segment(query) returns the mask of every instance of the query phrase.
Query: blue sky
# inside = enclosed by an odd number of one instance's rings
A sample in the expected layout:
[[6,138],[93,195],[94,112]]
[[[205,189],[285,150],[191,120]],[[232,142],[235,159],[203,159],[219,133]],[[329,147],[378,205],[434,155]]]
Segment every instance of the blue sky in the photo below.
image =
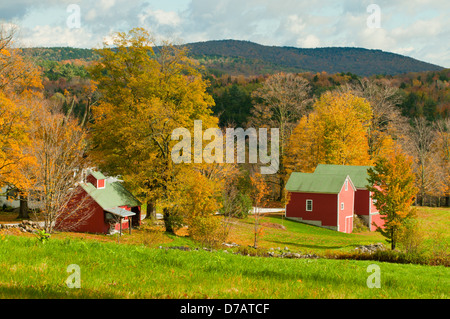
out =
[[[168,38],[177,43],[185,43],[210,40],[229,39],[247,40],[266,45],[305,47],[353,46],[394,52],[446,67],[450,67],[450,0],[400,0],[396,1],[380,0],[311,0],[307,1],[291,0],[164,0],[101,0],[97,1],[85,0],[0,0],[0,21],[7,25],[14,25],[19,27],[18,43],[23,46],[52,46],[101,47],[103,41],[116,31],[126,31],[137,26],[145,27],[153,33],[157,39]],[[72,13],[67,11],[67,7],[74,4],[80,9],[80,28],[72,28],[66,23]],[[375,27],[367,23],[372,13],[367,11],[370,4],[376,4],[379,9],[379,24]]]

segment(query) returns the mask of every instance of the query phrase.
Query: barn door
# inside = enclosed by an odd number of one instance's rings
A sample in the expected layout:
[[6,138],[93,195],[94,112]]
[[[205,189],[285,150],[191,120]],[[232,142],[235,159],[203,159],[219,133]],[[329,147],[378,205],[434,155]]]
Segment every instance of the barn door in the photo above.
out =
[[347,218],[346,216],[345,225],[345,232],[347,233],[351,233],[353,229],[353,216],[348,216]]

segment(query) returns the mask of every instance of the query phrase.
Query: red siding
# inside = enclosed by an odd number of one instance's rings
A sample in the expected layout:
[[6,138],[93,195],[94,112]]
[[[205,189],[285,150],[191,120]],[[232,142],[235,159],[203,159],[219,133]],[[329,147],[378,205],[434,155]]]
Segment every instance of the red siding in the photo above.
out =
[[[129,227],[129,222],[128,217],[124,217],[122,220],[122,230],[128,229]],[[130,211],[131,211],[131,208],[127,206],[121,206],[120,208]],[[120,230],[120,222],[116,223],[115,228],[116,230]],[[134,219],[134,216],[133,217]]]
[[370,196],[370,192],[367,190],[358,189],[356,192],[355,197],[355,213],[359,215],[369,215],[370,211],[369,210],[371,205],[372,205]]
[[[376,214],[371,216],[372,220],[372,224],[370,228],[371,231],[376,231],[377,227],[376,226],[383,227],[385,221],[382,219],[380,214]],[[374,222],[377,225],[375,226],[373,225]]]
[[90,183],[95,187],[97,187],[97,180],[94,176],[90,174],[86,179],[86,181]]
[[[289,202],[286,206],[286,217],[294,217],[301,218],[304,220],[317,221],[321,221],[323,226],[337,226],[337,210],[336,206],[337,202],[337,194],[328,194],[306,193],[290,193],[290,198]],[[313,207],[312,212],[306,211],[306,200],[313,200]]]
[[[108,231],[109,225],[105,223],[104,212],[102,208],[80,187],[77,188],[77,194],[72,198],[73,205],[68,205],[67,212],[61,215],[62,216],[56,220],[56,227],[62,230],[66,229],[71,231],[80,232],[101,233],[105,233]],[[75,209],[79,210],[75,216],[64,218],[68,215]],[[80,218],[85,218],[82,224],[79,223]],[[77,208],[82,202],[83,207]],[[77,223],[75,227],[73,225]]]
[[[342,232],[351,233],[353,229],[353,218],[354,208],[355,192],[349,183],[347,190],[346,191],[344,185],[339,194],[339,201],[338,205],[339,215],[339,226],[338,231]],[[344,209],[342,210],[341,204],[344,204]]]
[[[346,191],[344,183],[339,194],[300,193],[296,192],[290,193],[290,198],[289,202],[286,206],[286,217],[290,217],[301,218],[306,221],[320,221],[323,227],[324,226],[338,227],[338,231],[351,233],[353,228],[353,220],[354,208],[355,192],[350,183],[349,183]],[[311,212],[306,210],[306,200],[313,200],[313,209]],[[344,209],[341,209],[342,202],[344,205]]]

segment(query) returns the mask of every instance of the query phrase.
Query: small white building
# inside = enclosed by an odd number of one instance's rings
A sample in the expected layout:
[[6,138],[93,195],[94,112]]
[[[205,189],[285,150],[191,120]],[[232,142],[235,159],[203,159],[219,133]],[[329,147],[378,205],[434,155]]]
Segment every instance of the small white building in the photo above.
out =
[[11,208],[16,208],[20,207],[20,203],[19,200],[14,200],[8,199],[6,195],[2,195],[4,194],[8,191],[8,187],[4,187],[0,189],[0,208],[6,207]]

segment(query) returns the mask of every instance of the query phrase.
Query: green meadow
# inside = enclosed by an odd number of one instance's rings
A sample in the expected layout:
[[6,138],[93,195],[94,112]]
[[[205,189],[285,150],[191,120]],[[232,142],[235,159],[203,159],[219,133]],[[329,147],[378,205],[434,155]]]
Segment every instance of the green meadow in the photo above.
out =
[[[450,272],[449,267],[348,260],[314,259],[289,259],[245,256],[219,251],[212,252],[201,250],[184,251],[172,249],[157,249],[144,246],[87,241],[81,239],[51,240],[43,244],[32,238],[5,236],[0,242],[0,298],[289,298],[448,298],[450,289]],[[66,268],[73,263],[80,267],[81,288],[68,288],[66,281],[71,274]],[[367,281],[371,273],[367,271],[370,264],[377,264],[380,268],[380,288],[368,288]]]
[[[145,225],[129,234],[124,234],[117,243],[117,237],[99,235],[64,233],[53,234],[48,241],[41,242],[36,235],[22,235],[3,232],[0,236],[0,298],[179,298],[183,299],[218,298],[260,298],[289,299],[306,298],[315,299],[326,298],[341,299],[345,298],[384,299],[409,298],[424,299],[448,299],[450,290],[450,271],[448,267],[403,263],[383,262],[376,260],[329,259],[324,257],[333,253],[350,253],[359,245],[384,241],[380,234],[367,232],[344,234],[316,227],[285,220],[278,216],[263,217],[264,230],[259,241],[261,248],[270,252],[271,248],[296,252],[317,254],[320,258],[309,258],[293,259],[269,257],[248,256],[236,253],[240,249],[224,247],[211,252],[203,249],[201,245],[184,236],[167,235],[162,230]],[[424,244],[430,251],[438,238],[442,246],[448,244],[447,227],[449,209],[425,209],[421,211],[425,217],[423,227],[433,227],[424,238]],[[245,247],[252,243],[252,217],[242,220],[234,220],[229,240]],[[67,267],[72,264],[79,265],[81,288],[69,288],[67,284],[73,274]],[[371,265],[378,265],[380,288],[369,288],[372,278]],[[191,247],[189,251],[177,249],[166,249],[171,246]],[[442,220],[443,225],[432,220]]]

